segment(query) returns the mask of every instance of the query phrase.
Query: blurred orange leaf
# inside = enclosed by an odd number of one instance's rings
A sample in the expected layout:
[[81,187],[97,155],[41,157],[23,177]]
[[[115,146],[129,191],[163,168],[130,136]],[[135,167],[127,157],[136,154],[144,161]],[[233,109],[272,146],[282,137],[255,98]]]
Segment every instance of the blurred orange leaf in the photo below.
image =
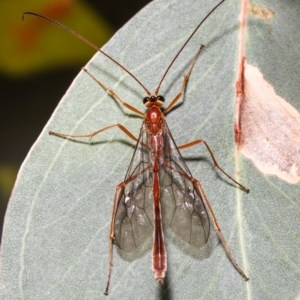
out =
[[100,15],[93,12],[83,1],[75,0],[29,0],[25,2],[14,2],[7,0],[3,0],[0,4],[2,15],[0,22],[0,32],[2,39],[2,45],[0,51],[0,72],[12,75],[24,75],[29,73],[51,68],[56,68],[69,65],[81,65],[93,54],[93,50],[83,43],[79,41],[71,35],[51,24],[43,20],[27,15],[23,23],[20,15],[25,11],[32,11],[46,16],[62,23],[77,31],[85,37],[92,41],[100,47],[109,39],[113,32],[111,28],[107,23]]

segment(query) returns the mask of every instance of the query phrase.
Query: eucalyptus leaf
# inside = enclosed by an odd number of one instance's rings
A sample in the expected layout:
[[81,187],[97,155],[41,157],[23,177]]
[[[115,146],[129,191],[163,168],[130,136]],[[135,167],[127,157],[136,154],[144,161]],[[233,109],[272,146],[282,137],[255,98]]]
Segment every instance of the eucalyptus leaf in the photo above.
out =
[[[183,77],[201,44],[206,46],[198,59],[186,89],[183,101],[167,115],[168,124],[178,145],[200,138],[207,141],[220,165],[251,191],[248,195],[215,170],[209,155],[202,145],[181,151],[194,177],[201,181],[235,258],[250,278],[246,283],[232,265],[214,230],[207,245],[199,249],[181,244],[167,229],[168,272],[164,285],[156,283],[151,270],[151,251],[141,247],[132,257],[126,257],[114,247],[114,260],[110,291],[110,299],[294,299],[300,290],[300,220],[299,185],[288,184],[275,177],[262,175],[250,162],[237,152],[234,140],[235,85],[238,75],[239,15],[242,1],[228,0],[210,16],[181,54],[164,81],[160,90],[168,104],[180,89]],[[115,186],[123,180],[135,146],[119,129],[109,130],[93,138],[92,143],[87,140],[73,141],[47,135],[49,130],[67,133],[88,133],[111,124],[121,123],[137,137],[142,119],[122,107],[85,73],[81,72],[75,80],[29,153],[20,170],[6,214],[1,251],[1,299],[103,299],[108,269],[108,238]],[[103,49],[136,75],[153,92],[163,73],[174,56],[196,26],[218,1],[159,0],[151,3],[119,31]],[[255,4],[273,10],[274,19],[264,20],[249,14],[246,49],[247,61],[260,69],[269,83],[273,85],[277,93],[299,110],[300,106],[298,99],[300,92],[299,78],[300,2],[291,0],[258,0]],[[96,54],[87,66],[88,70],[120,95],[123,100],[143,111],[144,91],[130,76],[100,54]]]

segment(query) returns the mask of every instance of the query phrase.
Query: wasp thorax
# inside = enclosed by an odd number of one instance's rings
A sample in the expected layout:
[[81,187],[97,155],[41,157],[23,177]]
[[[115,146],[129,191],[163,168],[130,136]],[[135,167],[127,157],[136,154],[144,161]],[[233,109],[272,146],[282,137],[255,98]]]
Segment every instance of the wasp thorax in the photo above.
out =
[[151,133],[155,134],[159,132],[162,128],[163,120],[163,115],[160,109],[156,106],[152,106],[148,111],[145,117],[146,120],[145,120],[147,127],[147,128]]

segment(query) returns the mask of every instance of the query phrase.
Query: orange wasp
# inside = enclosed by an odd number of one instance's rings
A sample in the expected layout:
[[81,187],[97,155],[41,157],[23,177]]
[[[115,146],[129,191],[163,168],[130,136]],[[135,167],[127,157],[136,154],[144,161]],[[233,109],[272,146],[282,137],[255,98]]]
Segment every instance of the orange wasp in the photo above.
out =
[[109,266],[108,277],[105,294],[108,294],[109,287],[112,270],[113,252],[113,241],[123,250],[127,252],[134,250],[153,234],[152,267],[155,279],[162,284],[167,270],[167,255],[164,238],[162,222],[166,223],[182,240],[196,247],[201,247],[207,242],[210,230],[210,223],[207,208],[211,214],[213,222],[231,262],[244,279],[249,280],[235,260],[224,237],[218,222],[203,188],[200,182],[193,177],[179,151],[192,146],[203,143],[207,149],[213,161],[215,167],[247,193],[250,191],[235,180],[219,166],[208,144],[204,140],[199,139],[183,145],[177,146],[167,125],[165,116],[174,106],[182,96],[190,75],[203,46],[201,46],[193,60],[186,75],[184,76],[181,88],[179,92],[163,111],[164,96],[159,95],[160,86],[171,67],[183,49],[203,23],[225,0],[218,3],[198,25],[178,52],[169,65],[161,79],[154,93],[150,92],[133,74],[113,58],[93,44],[72,30],[59,23],[41,15],[29,12],[23,13],[34,15],[47,20],[70,32],[107,57],[118,65],[140,84],[147,94],[143,101],[148,110],[144,113],[123,101],[119,95],[96,78],[88,70],[82,69],[91,77],[109,94],[127,108],[143,117],[143,122],[138,139],[121,124],[114,124],[88,134],[72,135],[49,131],[49,134],[64,138],[77,138],[92,137],[106,130],[117,127],[130,138],[136,142],[136,147],[124,180],[116,187],[109,238]]

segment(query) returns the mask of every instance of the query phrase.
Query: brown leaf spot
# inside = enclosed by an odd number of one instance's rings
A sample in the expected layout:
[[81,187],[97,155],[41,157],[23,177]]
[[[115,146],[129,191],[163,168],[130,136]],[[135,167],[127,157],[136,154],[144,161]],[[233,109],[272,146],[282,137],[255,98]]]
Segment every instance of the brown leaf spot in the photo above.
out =
[[237,121],[239,125],[240,135],[238,146],[242,153],[251,160],[260,171],[265,174],[275,175],[284,180],[290,183],[295,184],[300,181],[300,115],[298,111],[282,98],[276,94],[273,87],[264,79],[262,74],[259,69],[249,64],[245,60],[244,71],[244,97],[241,97],[242,101],[240,104],[240,113]]
[[256,16],[264,20],[268,20],[272,19],[275,15],[275,14],[272,10],[265,8],[253,5],[250,9],[250,12]]

